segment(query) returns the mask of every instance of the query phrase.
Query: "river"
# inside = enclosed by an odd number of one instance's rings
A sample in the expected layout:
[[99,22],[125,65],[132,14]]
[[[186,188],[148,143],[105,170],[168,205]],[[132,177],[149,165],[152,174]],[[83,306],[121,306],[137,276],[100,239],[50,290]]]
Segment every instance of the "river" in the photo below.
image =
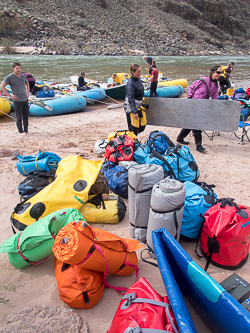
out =
[[[141,65],[142,69],[142,74],[146,74],[146,63],[142,56],[87,56],[31,55],[15,54],[17,55],[0,55],[0,81],[2,81],[6,75],[12,72],[12,64],[15,60],[21,63],[23,71],[31,73],[37,80],[45,80],[57,83],[70,83],[70,75],[79,75],[80,71],[85,71],[87,79],[88,78],[104,81],[114,72],[129,72],[129,68],[132,63],[137,63]],[[232,73],[232,83],[238,86],[245,88],[250,87],[250,56],[241,56],[158,56],[154,57],[158,70],[163,72],[163,75],[170,80],[184,78],[188,80],[189,84],[201,76],[208,76],[210,68],[214,65],[225,65],[231,61],[235,61],[235,67]]]

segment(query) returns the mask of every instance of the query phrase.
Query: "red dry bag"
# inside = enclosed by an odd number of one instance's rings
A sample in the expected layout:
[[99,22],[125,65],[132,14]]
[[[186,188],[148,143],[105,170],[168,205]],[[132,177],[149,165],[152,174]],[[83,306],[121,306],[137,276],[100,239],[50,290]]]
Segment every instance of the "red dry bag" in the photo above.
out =
[[218,266],[230,269],[235,269],[240,267],[246,263],[249,254],[250,240],[250,207],[235,204],[233,199],[228,198],[224,199],[221,199],[220,202],[208,209],[204,216],[205,221],[204,222],[201,234],[201,248],[207,260],[205,270],[207,269],[210,261],[214,264]]
[[157,332],[159,329],[159,332],[176,332],[177,325],[172,312],[170,306],[167,296],[161,297],[142,276],[129,289],[122,299],[109,329],[107,333],[141,332],[144,332],[143,328],[148,330],[147,331]]
[[133,138],[127,135],[120,135],[112,140],[107,144],[105,153],[104,158],[114,163],[117,163],[121,161],[132,161],[133,159]]

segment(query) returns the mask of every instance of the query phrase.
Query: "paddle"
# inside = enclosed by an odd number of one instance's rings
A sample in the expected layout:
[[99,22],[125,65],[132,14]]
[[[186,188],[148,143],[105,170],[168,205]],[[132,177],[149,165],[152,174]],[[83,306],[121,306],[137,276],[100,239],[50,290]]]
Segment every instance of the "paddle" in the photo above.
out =
[[[65,95],[69,95],[74,97],[78,100],[79,106],[81,103],[80,99],[76,96],[76,95],[64,90],[57,87],[53,87],[50,85],[44,82],[43,81],[44,85],[45,85],[53,89],[53,90],[57,90],[63,94]],[[89,99],[85,96],[82,96],[86,99],[87,103],[92,105],[96,103],[94,101]]]
[[42,107],[47,110],[51,112],[53,111],[53,107],[46,104],[42,101],[35,101],[29,98],[28,100],[30,104],[38,105],[38,106]]
[[[51,112],[52,110],[53,112],[53,107],[50,106],[45,104],[43,101],[35,101],[29,98],[28,99],[29,103],[37,105],[44,108],[45,109]],[[4,98],[11,100],[13,103],[13,98],[12,100],[9,96],[4,96]]]
[[[79,102],[80,105],[81,103],[78,97],[75,95],[66,91],[62,90],[58,88],[52,88],[56,90],[57,90],[63,94],[68,95],[70,95],[76,98],[77,98],[77,99]],[[83,95],[82,97],[84,97],[86,99],[87,103],[92,105],[96,103],[92,100]]]

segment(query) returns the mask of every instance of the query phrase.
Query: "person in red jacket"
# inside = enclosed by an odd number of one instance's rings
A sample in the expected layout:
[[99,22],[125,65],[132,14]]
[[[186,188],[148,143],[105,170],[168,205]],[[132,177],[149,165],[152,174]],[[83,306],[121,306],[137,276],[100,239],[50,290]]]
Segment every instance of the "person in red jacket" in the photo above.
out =
[[154,64],[153,63],[152,68],[151,78],[150,81],[151,81],[150,88],[150,93],[149,97],[153,97],[153,93],[154,94],[156,98],[157,96],[157,92],[156,92],[158,81],[158,73],[159,73],[157,69],[156,70],[156,65]]

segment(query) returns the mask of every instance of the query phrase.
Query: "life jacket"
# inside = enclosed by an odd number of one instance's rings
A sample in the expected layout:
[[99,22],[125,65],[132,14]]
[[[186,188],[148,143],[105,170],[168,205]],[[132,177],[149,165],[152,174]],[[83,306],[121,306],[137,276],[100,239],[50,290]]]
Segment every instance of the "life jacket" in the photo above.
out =
[[228,75],[229,74],[225,71],[228,67],[228,65],[226,66],[220,66],[222,70],[222,72],[221,77],[222,77],[226,78]]
[[227,198],[222,200],[208,209],[204,216],[205,221],[202,228],[200,243],[202,251],[207,259],[205,270],[207,269],[210,262],[217,266],[232,269],[240,268],[247,260],[249,254],[250,242],[250,207],[234,203],[234,199]]
[[108,135],[108,142],[121,135],[126,135],[132,138],[134,142],[134,139],[135,141],[137,137],[136,136],[134,133],[134,132],[127,130],[123,130],[119,131],[113,132]]
[[145,113],[146,108],[142,105],[137,109],[138,113],[138,118],[136,119],[135,120],[134,115],[131,111],[130,115],[131,125],[135,127],[135,128],[139,128],[145,126],[146,126],[147,122],[146,111]]
[[13,228],[19,230],[24,230],[29,225],[57,210],[63,208],[73,208],[80,209],[85,202],[88,201],[88,194],[90,189],[95,182],[104,161],[97,161],[84,159],[78,155],[72,155],[64,158],[59,162],[56,172],[56,179],[32,197],[16,206],[11,216],[11,220]]
[[61,209],[42,218],[34,224],[29,225],[22,231],[20,231],[13,235],[0,245],[0,253],[8,253],[10,263],[17,269],[21,269],[31,265],[37,265],[44,261],[47,257],[51,255],[55,237],[61,228],[67,224],[76,220],[83,218],[81,213],[76,208],[68,208],[64,209]]
[[88,270],[80,266],[66,264],[61,262],[55,258],[54,260],[55,266],[55,274],[59,293],[60,297],[65,303],[71,307],[84,309],[93,308],[98,302],[101,298],[105,289],[105,286],[103,282],[104,274],[100,272]]

